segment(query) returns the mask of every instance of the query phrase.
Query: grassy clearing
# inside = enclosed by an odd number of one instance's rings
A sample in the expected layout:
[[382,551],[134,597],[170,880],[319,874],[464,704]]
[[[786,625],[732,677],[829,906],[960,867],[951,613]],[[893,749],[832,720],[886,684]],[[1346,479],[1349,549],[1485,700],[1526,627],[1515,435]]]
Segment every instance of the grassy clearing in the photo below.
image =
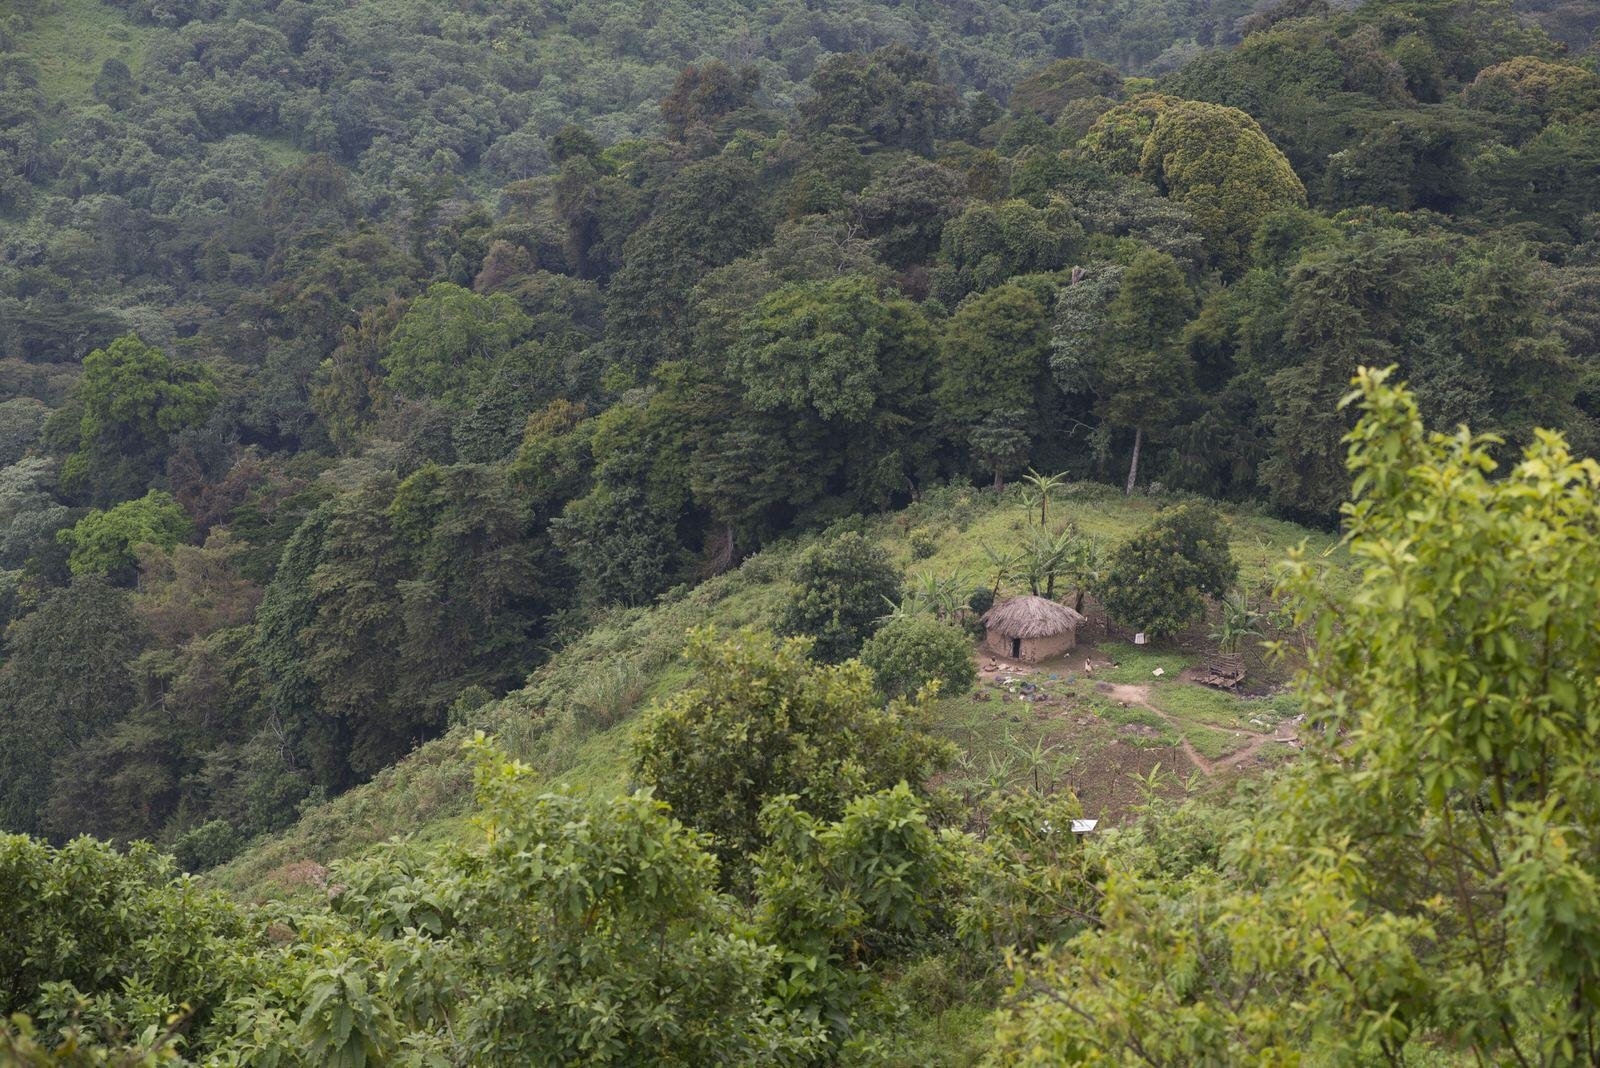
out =
[[[1243,732],[1242,700],[1191,683],[1175,682],[1152,684],[1150,702],[1170,719],[1139,705],[1127,705],[1103,698],[1091,703],[1097,712],[1112,723],[1140,727],[1140,742],[1148,747],[1171,747],[1186,739],[1200,755],[1211,760],[1220,759],[1244,747],[1251,739]],[[1174,712],[1175,708],[1185,710],[1182,714]]]
[[1220,760],[1246,747],[1252,739],[1240,732],[1201,726],[1184,726],[1183,734],[1195,751],[1209,760]]
[[22,36],[23,52],[38,65],[41,89],[50,100],[87,97],[103,63],[108,59],[120,58],[136,75],[141,67],[148,30],[132,24],[117,10],[96,0],[53,0],[51,4],[41,5],[41,13],[34,17],[32,29]]
[[[1012,486],[998,499],[989,491],[978,489],[944,490],[938,501],[925,506],[914,505],[883,522],[883,535],[898,559],[912,574],[925,569],[941,575],[963,574],[971,578],[973,585],[990,585],[995,575],[982,546],[1004,549],[1021,542],[1030,525],[1037,526],[1038,512],[1022,508],[1020,487]],[[1291,523],[1250,512],[1225,513],[1230,545],[1240,566],[1240,585],[1251,590],[1271,583],[1277,568],[1290,550],[1304,543],[1307,553],[1328,563],[1333,581],[1340,581],[1349,557],[1331,533],[1310,531]],[[1126,496],[1113,488],[1096,483],[1070,483],[1050,508],[1051,524],[1067,519],[1108,550],[1132,535],[1165,507],[1178,502],[1181,498],[1162,496]],[[931,537],[935,552],[919,559],[911,552],[910,531],[921,528]]]
[[1271,765],[1283,764],[1295,758],[1299,754],[1299,750],[1292,746],[1281,743],[1271,742],[1263,746],[1257,751],[1256,755],[1264,764]]
[[1152,703],[1173,717],[1187,723],[1263,732],[1299,713],[1298,700],[1291,694],[1282,694],[1267,698],[1245,698],[1197,685],[1179,683],[1155,687],[1152,693]]
[[[1115,667],[1095,669],[1095,679],[1116,683],[1158,684],[1175,682],[1181,671],[1198,663],[1201,657],[1178,650],[1113,641],[1099,645],[1099,652],[1116,663]],[[1153,674],[1157,670],[1164,672],[1160,677]]]

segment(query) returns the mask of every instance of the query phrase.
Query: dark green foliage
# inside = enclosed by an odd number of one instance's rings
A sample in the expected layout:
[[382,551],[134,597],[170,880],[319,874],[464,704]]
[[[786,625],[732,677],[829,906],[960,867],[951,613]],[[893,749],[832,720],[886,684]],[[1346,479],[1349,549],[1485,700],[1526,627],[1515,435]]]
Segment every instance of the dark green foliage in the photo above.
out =
[[[399,484],[379,480],[339,503],[328,518],[315,566],[304,579],[308,610],[292,639],[304,660],[304,689],[315,692],[306,743],[320,749],[325,737],[337,748],[313,761],[318,766],[346,763],[353,774],[370,775],[443,726],[446,708],[463,686],[477,683],[502,691],[531,667],[533,636],[545,595],[538,557],[524,540],[526,515],[501,470],[464,465],[423,468]],[[288,702],[296,691],[293,672],[279,686]]]
[[1206,597],[1221,598],[1235,583],[1239,571],[1229,548],[1223,520],[1213,507],[1185,503],[1162,513],[1145,528],[1111,551],[1095,592],[1103,607],[1118,624],[1156,636],[1172,636],[1203,616]]
[[334,509],[329,505],[323,505],[309,514],[287,543],[271,583],[266,587],[258,614],[256,659],[263,686],[263,696],[270,722],[280,735],[290,732],[299,737],[318,778],[324,782],[339,781],[345,740],[318,716],[318,689],[307,668],[302,636],[315,619],[317,600],[311,581],[326,543]]
[[7,629],[5,665],[0,666],[0,729],[7,741],[0,751],[0,815],[6,827],[36,832],[57,760],[75,777],[81,774],[69,764],[73,754],[102,731],[114,725],[132,710],[136,698],[128,665],[139,652],[144,638],[130,616],[125,594],[95,576],[79,576],[69,586],[52,592],[39,607]]
[[1192,366],[1186,352],[1176,344],[1178,333],[1194,309],[1192,295],[1176,262],[1164,253],[1151,250],[1141,252],[1121,277],[1118,294],[1106,309],[1105,327],[1106,351],[1100,372],[1104,418],[1113,426],[1134,427],[1135,437],[1127,484],[1129,493],[1135,487],[1141,439],[1146,429],[1159,433],[1174,423],[1192,379]]
[[261,604],[258,653],[271,720],[291,738],[290,761],[303,760],[320,782],[333,787],[373,773],[444,726],[446,710],[464,686],[481,685],[498,692],[520,680],[532,664],[539,622],[563,597],[551,581],[549,551],[531,543],[529,504],[504,469],[467,465],[429,466],[398,483],[381,479],[313,513],[290,542]]
[[1046,428],[1051,407],[1050,327],[1056,287],[1050,276],[1023,276],[965,301],[945,326],[939,349],[940,371],[936,399],[957,440],[966,439],[981,470],[994,473],[997,485],[1003,473],[1027,455],[1033,438]]
[[377,417],[387,411],[392,398],[383,378],[383,365],[390,335],[405,314],[406,307],[396,300],[383,306],[364,310],[357,324],[343,327],[339,344],[319,367],[310,392],[310,402],[330,440],[342,450],[352,450]]
[[941,80],[936,59],[902,45],[891,45],[867,55],[849,54],[830,57],[817,67],[810,80],[813,95],[800,106],[807,130],[864,138],[883,146],[907,149],[925,155],[931,153],[934,141],[954,118],[957,97],[949,85]]
[[[0,17],[0,661],[0,826],[166,843],[194,867],[212,864],[442,732],[511,717],[526,744],[561,747],[565,720],[496,700],[609,606],[700,606],[693,584],[776,542],[905,504],[914,559],[965,551],[930,503],[1028,470],[1200,492],[1330,524],[1347,490],[1342,396],[1361,363],[1394,362],[1426,420],[1494,432],[1503,474],[1539,425],[1561,428],[1580,453],[1600,439],[1596,77],[1582,52],[1594,22],[1574,5],[1438,0],[1045,3],[587,4],[209,3],[24,3]],[[723,853],[745,891],[767,863],[766,904],[681,896],[595,919],[600,958],[575,961],[588,907],[541,929],[566,956],[535,961],[486,913],[459,944],[428,925],[347,940],[319,913],[278,952],[251,941],[239,984],[183,1029],[186,1057],[261,1061],[495,1063],[495,1029],[527,1042],[511,1059],[603,1058],[752,1061],[755,1046],[826,1064],[892,1056],[893,1012],[872,975],[925,965],[980,990],[1007,938],[1030,948],[1095,926],[1093,866],[1032,826],[1068,817],[1064,798],[925,812],[911,797],[846,795],[926,773],[910,749],[866,761],[830,749],[819,782],[768,784],[823,799],[825,815],[772,802],[790,841],[758,863],[760,797],[741,796],[742,844]],[[961,672],[960,639],[904,615],[897,571],[862,538],[813,548],[792,607],[753,597],[738,610],[814,637],[818,658],[870,657],[892,691]],[[1204,538],[1169,518],[1129,549],[1103,598],[1131,626],[1176,630],[1223,579],[1168,543]],[[603,849],[706,876],[696,845],[651,808],[596,814],[568,800],[529,808],[542,830],[515,848],[582,851],[565,823],[604,826]],[[119,975],[82,1009],[68,990],[31,997],[49,1036],[68,1026],[115,1018],[127,1046],[193,990]],[[1015,584],[1093,586],[1092,544],[1048,525],[1025,536]],[[668,652],[651,646],[572,696],[586,729],[605,730],[655,677],[634,666]],[[373,877],[429,897],[415,916],[457,923],[468,862],[455,858]],[[524,871],[495,891],[524,931],[557,883]],[[785,653],[785,694],[859,685]],[[1147,857],[1219,856],[1165,837],[1117,870],[1147,872]],[[950,575],[937,599],[947,619],[973,576]],[[1202,955],[1230,929],[1200,906]],[[605,878],[596,851],[574,861],[574,883]],[[944,831],[963,822],[993,829],[981,847]],[[955,852],[985,874],[948,878]],[[783,717],[752,698],[760,733]],[[882,712],[852,697],[840,719]]]
[[803,639],[776,641],[767,633],[746,631],[725,639],[705,629],[692,633],[685,655],[696,676],[688,688],[651,711],[635,738],[637,774],[688,824],[711,835],[711,848],[724,860],[724,879],[736,884],[745,880],[748,858],[770,838],[757,819],[765,802],[793,794],[800,810],[826,820],[840,817],[852,797],[903,781],[920,785],[950,759],[949,747],[919,730],[920,707],[900,701],[884,707],[869,672],[859,664],[825,665],[808,660],[809,642]]
[[1131,493],[1135,487],[1145,434],[1160,437],[1178,421],[1190,396],[1194,367],[1188,352],[1180,343],[1181,330],[1194,311],[1194,299],[1180,266],[1170,255],[1145,247],[1125,269],[1111,268],[1074,282],[1058,303],[1050,366],[1060,387],[1066,392],[1090,395],[1106,429],[1132,429],[1134,433],[1125,489]]
[[5,467],[15,463],[22,458],[39,437],[49,413],[49,408],[43,402],[31,397],[13,397],[0,403],[0,467]]
[[556,354],[531,341],[510,352],[482,385],[468,409],[452,427],[451,438],[457,457],[463,462],[492,464],[507,462],[517,449],[529,414],[553,398],[549,383],[558,373]]
[[57,502],[48,489],[56,465],[42,458],[30,458],[0,470],[0,569],[20,569],[32,559],[37,564],[42,563],[44,553],[60,557],[64,566],[65,547],[59,545],[55,534],[62,528],[71,525],[72,511]]
[[1054,121],[1067,105],[1075,101],[1096,97],[1115,99],[1122,93],[1123,73],[1110,64],[1084,59],[1063,59],[1019,82],[1011,94],[1009,105],[1017,112],[1029,111],[1038,113],[1048,121]]
[[395,325],[382,360],[390,389],[413,399],[432,398],[452,407],[463,407],[492,380],[492,372],[532,327],[511,298],[501,293],[483,297],[444,281],[433,286],[407,309],[404,317]]
[[199,423],[217,401],[217,390],[205,368],[192,364],[175,364],[131,334],[87,355],[75,399],[81,406],[75,451],[64,461],[62,481],[101,503],[129,496],[165,462],[168,443],[177,432]]
[[984,414],[968,429],[966,441],[973,458],[985,468],[993,472],[993,487],[997,492],[1003,489],[1005,475],[1017,469],[1026,457],[1032,442],[1032,437],[1028,431],[1028,413],[1021,409],[995,409]]
[[1017,275],[1056,270],[1069,265],[1079,250],[1084,231],[1069,205],[1057,197],[1038,207],[1018,198],[998,204],[976,203],[944,227],[937,281],[939,297],[953,304],[970,293],[987,289]]
[[226,862],[238,853],[243,844],[238,833],[232,825],[225,820],[213,820],[184,832],[174,840],[172,849],[175,861],[186,870],[197,872],[206,870]]
[[661,113],[670,137],[683,141],[690,129],[696,127],[707,127],[749,105],[760,82],[759,72],[751,67],[745,67],[736,72],[723,63],[715,60],[699,68],[692,64],[684,68],[672,90],[661,102]]
[[1600,130],[1591,120],[1581,124],[1552,123],[1520,148],[1499,147],[1474,162],[1475,174],[1481,184],[1484,214],[1531,226],[1534,233],[1547,240],[1564,241],[1575,235],[1574,223],[1600,208],[1593,183],[1583,180],[1600,162]]
[[677,576],[679,563],[675,537],[676,516],[653,507],[636,488],[626,486],[613,490],[602,487],[571,505],[552,528],[553,535],[586,585],[588,594],[596,603],[647,604]]
[[856,655],[886,610],[901,599],[901,579],[884,550],[856,532],[848,532],[813,546],[803,554],[794,576],[795,592],[782,617],[781,628],[785,634],[807,636],[813,640],[812,655],[825,662],[838,663]]
[[728,353],[728,368],[750,408],[785,427],[794,474],[788,493],[802,505],[834,498],[835,513],[879,509],[891,504],[930,472],[933,442],[920,429],[931,410],[932,331],[922,311],[908,299],[880,294],[872,279],[848,275],[833,282],[788,285],[763,300],[745,326],[738,344]]
[[860,659],[873,673],[882,692],[891,698],[914,694],[929,682],[937,682],[943,694],[952,695],[963,693],[972,686],[976,673],[972,649],[968,636],[959,628],[929,616],[913,615],[891,620],[880,628],[862,647]]
[[944,224],[959,210],[960,177],[949,168],[912,156],[864,189],[855,205],[855,212],[877,244],[882,259],[892,266],[905,267],[922,262],[938,248]]
[[[1300,355],[1292,364],[1262,350],[1247,359],[1265,375],[1264,422],[1273,434],[1258,474],[1276,502],[1309,512],[1330,514],[1344,492],[1340,440],[1350,423],[1335,407],[1356,367],[1376,358],[1397,360],[1416,383],[1419,400],[1434,418],[1501,428],[1514,438],[1528,434],[1533,424],[1581,426],[1570,405],[1576,384],[1562,369],[1567,361],[1538,302],[1535,267],[1524,257],[1505,250],[1470,249],[1452,265],[1452,241],[1381,230],[1306,254],[1291,276],[1281,342]],[[1423,323],[1431,343],[1417,346],[1412,340]]]
[[335,504],[317,560],[306,582],[312,611],[303,630],[296,635],[296,655],[304,660],[305,675],[317,694],[311,730],[331,734],[336,743],[313,764],[340,769],[323,780],[329,785],[344,785],[354,775],[370,774],[413,747],[429,729],[442,726],[442,707],[432,714],[395,694],[400,647],[405,634],[399,583],[407,578],[402,549],[386,511],[397,487],[391,478],[375,482]]
[[106,104],[114,110],[119,110],[127,106],[132,100],[135,89],[133,75],[125,62],[113,57],[103,62],[92,86],[92,91],[96,100]]
[[177,808],[181,798],[182,735],[158,714],[139,712],[101,729],[77,747],[61,752],[51,770],[49,791],[41,817],[44,829],[63,840],[77,834],[89,834],[97,838],[122,843],[147,836],[165,824]]
[[[765,637],[692,644],[694,685],[643,668],[671,650],[631,646],[636,611],[617,611],[618,663],[570,694],[570,706],[612,753],[606,730],[648,685],[662,686],[638,768],[680,812],[715,833],[716,859],[657,799],[543,796],[525,773],[479,745],[483,840],[392,850],[335,872],[301,903],[245,909],[206,897],[140,849],[0,840],[0,1061],[203,1064],[954,1062],[1013,945],[1029,958],[995,1062],[1589,1060],[1592,477],[1536,426],[1591,450],[1600,418],[1595,21],[1583,4],[1538,1],[0,4],[0,827],[166,843],[187,868],[218,862],[446,729],[502,722],[553,762],[566,716],[499,696],[609,605],[700,609],[702,579],[778,540],[917,501],[906,537],[917,560],[966,550],[936,509],[1025,469],[1202,492],[1331,523],[1349,487],[1339,406],[1364,363],[1394,362],[1412,392],[1367,379],[1360,502],[1348,516],[1369,585],[1308,650],[1340,759],[1300,761],[1227,812],[1151,802],[1116,836],[1071,835],[1070,796],[921,801],[947,751],[917,731],[921,709],[884,706],[867,667],[824,665]],[[816,545],[792,605],[730,603],[814,636],[817,658],[862,655],[893,694],[934,677],[964,690],[969,644],[947,623],[905,616],[897,569],[859,536]],[[1058,579],[1098,593],[1120,623],[1171,633],[1231,581],[1223,529],[1196,506],[1160,517],[1105,565],[1041,513],[1011,580],[1047,595]],[[1416,416],[1506,440],[1450,446],[1421,437]],[[306,821],[304,840],[324,849],[333,811]]]
[[686,167],[667,184],[647,221],[628,237],[622,249],[621,269],[613,276],[606,300],[607,342],[622,365],[641,368],[686,356],[690,337],[685,305],[692,286],[705,271],[727,264],[765,242],[771,233],[758,170],[741,158],[721,156]]

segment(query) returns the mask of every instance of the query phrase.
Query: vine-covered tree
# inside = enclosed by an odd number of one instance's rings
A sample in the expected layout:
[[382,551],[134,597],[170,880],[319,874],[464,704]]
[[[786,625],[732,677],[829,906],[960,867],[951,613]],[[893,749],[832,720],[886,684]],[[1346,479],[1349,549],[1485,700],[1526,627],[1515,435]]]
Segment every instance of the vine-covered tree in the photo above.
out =
[[71,755],[101,731],[121,721],[135,706],[134,680],[128,666],[142,648],[144,638],[130,614],[125,594],[93,574],[76,577],[70,586],[54,591],[39,607],[7,628],[5,662],[0,668],[0,728],[7,742],[0,750],[0,815],[8,828],[30,832],[40,831],[40,817],[59,760],[67,774],[77,775],[70,762]]

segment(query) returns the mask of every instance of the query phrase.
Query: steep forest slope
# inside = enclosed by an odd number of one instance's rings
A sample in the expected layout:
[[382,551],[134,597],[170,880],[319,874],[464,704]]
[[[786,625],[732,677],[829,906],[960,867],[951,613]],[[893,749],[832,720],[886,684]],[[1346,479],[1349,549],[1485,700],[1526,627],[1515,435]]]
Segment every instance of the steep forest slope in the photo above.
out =
[[[405,5],[27,5],[5,18],[6,218],[0,223],[1,459],[0,611],[10,622],[0,683],[8,828],[174,842],[205,827],[233,842],[285,825],[301,805],[361,782],[440,731],[462,691],[506,692],[614,604],[640,604],[726,568],[785,533],[899,506],[941,481],[1000,481],[1029,467],[1240,500],[1325,524],[1346,492],[1336,403],[1358,362],[1400,364],[1429,419],[1525,438],[1539,424],[1594,442],[1600,338],[1594,318],[1599,77],[1505,7],[1436,1],[1274,9],[1239,20],[1224,10],[954,10],[650,5],[650,11]],[[1176,40],[1221,41],[1152,83],[1069,53],[1088,51],[1139,68]],[[727,56],[677,73],[692,39]]]
[[[1592,464],[1600,433],[1600,86],[1589,5],[1476,0],[1040,3],[432,3],[421,0],[15,0],[0,17],[0,833],[0,913],[29,917],[26,937],[0,949],[0,1005],[147,1052],[182,1033],[197,1058],[529,1063],[565,1059],[812,1063],[933,1056],[942,1026],[1020,1064],[1115,1054],[1179,1063],[1203,1041],[1278,1056],[1322,1042],[1334,1061],[1450,1055],[1560,1059],[1579,1043],[1600,981],[1568,963],[1599,923],[1532,890],[1590,877],[1559,826],[1584,823],[1582,707],[1592,698]],[[1088,608],[1086,669],[970,676],[973,623],[997,597],[1026,592]],[[1235,697],[1185,678],[1220,655],[1267,686]],[[996,1023],[1006,958],[1073,938],[1078,952],[1034,960]],[[1039,830],[1098,813],[1119,830],[1080,848]],[[157,852],[241,895],[290,898],[253,909],[177,878]],[[1299,693],[1252,650],[1267,637],[1312,673]],[[1312,755],[1228,798],[1236,768],[1276,766],[1290,740]],[[1348,739],[1394,786],[1349,777],[1325,739]],[[1189,909],[1221,931],[1185,958]],[[1273,584],[1273,568],[1304,535],[1314,550]],[[1099,1032],[1051,995],[1080,988]],[[0,1056],[47,1056],[10,1028]],[[1439,857],[1476,865],[1440,889]],[[1116,986],[1108,960],[1139,970],[1138,990]],[[1364,837],[1337,834],[1337,800]]]
[[[165,841],[222,821],[235,841],[285,825],[301,803],[346,790],[440,731],[463,690],[508,691],[612,604],[640,604],[726,568],[784,534],[901,506],[938,482],[1001,481],[1028,468],[1260,503],[1288,516],[1327,524],[1345,493],[1337,402],[1357,364],[1397,362],[1430,419],[1525,439],[1535,424],[1560,428],[1587,448],[1596,411],[1596,75],[1499,4],[1432,1],[1163,16],[1168,39],[1243,40],[1199,53],[1153,84],[1090,58],[1048,59],[1060,47],[1139,64],[1167,46],[1133,45],[1162,8],[917,10],[683,7],[440,11],[435,5],[23,6],[5,21],[8,190],[0,238],[5,454],[0,456],[0,611],[10,623],[0,677],[5,825],[18,830]],[[736,39],[750,50],[682,69],[688,41]],[[603,51],[657,71],[650,89],[598,57]]]

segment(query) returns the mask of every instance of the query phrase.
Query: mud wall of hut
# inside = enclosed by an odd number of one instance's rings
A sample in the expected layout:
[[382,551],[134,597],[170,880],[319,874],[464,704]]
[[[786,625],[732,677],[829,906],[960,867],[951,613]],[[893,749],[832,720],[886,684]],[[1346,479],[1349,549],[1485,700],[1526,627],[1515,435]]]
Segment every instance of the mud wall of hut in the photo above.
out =
[[1013,639],[990,630],[986,635],[985,648],[995,655],[1009,659],[1018,659],[1028,662],[1035,662],[1064,654],[1075,647],[1075,631],[1069,630],[1059,634],[1020,640],[1018,655],[1013,655]]

